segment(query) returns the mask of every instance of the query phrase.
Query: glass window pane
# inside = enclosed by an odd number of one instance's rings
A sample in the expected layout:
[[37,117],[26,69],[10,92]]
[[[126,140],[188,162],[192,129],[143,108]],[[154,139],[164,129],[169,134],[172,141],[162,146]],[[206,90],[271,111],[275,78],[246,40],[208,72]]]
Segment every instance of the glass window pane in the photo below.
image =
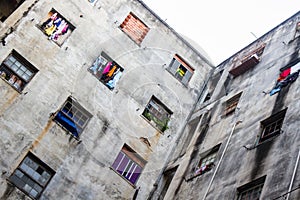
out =
[[21,65],[21,63],[17,61],[16,60],[15,65],[19,68]]
[[15,62],[16,60],[13,56],[9,56],[9,60],[12,62]]
[[9,66],[10,66],[14,63],[12,61],[8,60],[7,59],[4,63]]

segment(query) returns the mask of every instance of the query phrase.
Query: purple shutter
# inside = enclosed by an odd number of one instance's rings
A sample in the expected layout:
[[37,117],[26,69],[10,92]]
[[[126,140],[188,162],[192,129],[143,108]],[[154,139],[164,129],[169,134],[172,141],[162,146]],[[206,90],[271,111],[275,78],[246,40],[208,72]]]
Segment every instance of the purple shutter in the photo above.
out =
[[119,165],[119,164],[121,161],[124,154],[121,152],[120,152],[114,162],[112,166],[113,169],[117,170],[117,168]]
[[122,175],[123,175],[123,171],[124,172],[129,161],[129,158],[126,156],[124,156],[123,159],[122,159],[120,164],[116,170],[117,170],[117,172],[121,174]]
[[133,184],[135,184],[137,180],[141,173],[142,169],[140,166],[135,164],[136,166],[134,169],[133,174],[132,172],[130,179],[129,177],[129,181]]

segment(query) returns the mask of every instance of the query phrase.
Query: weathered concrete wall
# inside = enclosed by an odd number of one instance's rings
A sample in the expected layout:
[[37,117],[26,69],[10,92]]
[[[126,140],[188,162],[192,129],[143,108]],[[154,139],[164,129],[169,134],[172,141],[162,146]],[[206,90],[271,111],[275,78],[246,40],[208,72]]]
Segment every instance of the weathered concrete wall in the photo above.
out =
[[[210,100],[199,105],[191,119],[198,117],[207,111],[211,116],[207,133],[200,130],[194,132],[190,143],[186,143],[187,149],[186,154],[180,158],[179,166],[166,194],[165,199],[235,199],[237,195],[237,188],[258,178],[266,176],[260,199],[273,199],[287,192],[291,180],[300,146],[299,125],[298,117],[299,113],[299,78],[294,82],[285,88],[278,94],[272,96],[268,95],[275,83],[282,67],[287,66],[290,62],[300,58],[299,52],[300,48],[300,38],[293,38],[295,31],[296,24],[300,19],[300,12],[272,30],[219,65],[215,73],[224,70]],[[235,78],[230,78],[229,71],[232,67],[235,57],[246,53],[261,43],[267,43],[260,62],[256,66],[245,73]],[[268,141],[256,146],[258,137],[261,133],[260,122],[284,108],[288,108],[282,127],[282,133]],[[214,167],[209,171],[201,175],[194,176],[195,169],[203,155],[217,144],[221,144]],[[234,113],[228,116],[223,115],[226,101],[240,92],[242,92],[237,108]],[[299,184],[300,167],[296,168],[296,177],[291,188],[297,188]],[[299,189],[291,193],[290,199],[299,199],[300,193]],[[170,167],[178,158],[176,152],[175,157],[169,162]],[[208,189],[211,179],[213,184]],[[229,138],[230,140],[227,147],[225,146]],[[224,151],[224,156],[221,161],[221,156]],[[238,120],[243,122],[235,124]],[[209,86],[215,85],[209,82]]]
[[[145,199],[151,190],[154,182],[165,162],[171,148],[190,112],[197,100],[204,82],[212,66],[203,59],[171,30],[163,24],[137,1],[114,0],[116,1],[100,0],[93,6],[87,1],[61,1],[27,0],[6,20],[0,24],[0,36],[5,45],[0,47],[0,62],[14,49],[40,70],[20,94],[4,81],[0,80],[0,124],[1,130],[0,149],[1,153],[0,166],[1,171],[0,186],[0,198],[5,199],[21,199],[26,198],[22,192],[10,186],[6,180],[22,160],[29,150],[56,171],[55,175],[43,193],[41,199],[131,199],[135,189],[118,175],[110,167],[125,142],[147,161],[146,165],[136,185],[141,187],[137,199]],[[70,94],[75,97],[81,105],[89,111],[93,116],[81,136],[81,144],[74,140],[50,118],[50,114],[58,110]],[[124,72],[116,88],[112,92],[87,71],[102,50],[124,68]],[[76,28],[61,46],[56,45],[47,38],[38,27],[45,19],[52,7],[73,24]],[[173,114],[169,123],[169,129],[162,134],[141,117],[142,112],[153,94],[172,110]],[[118,28],[130,11],[136,15],[151,29],[140,46],[135,43]],[[194,74],[187,87],[174,78],[166,69],[175,53],[185,58],[195,70]],[[147,137],[151,144],[150,148],[140,141],[139,137]]]

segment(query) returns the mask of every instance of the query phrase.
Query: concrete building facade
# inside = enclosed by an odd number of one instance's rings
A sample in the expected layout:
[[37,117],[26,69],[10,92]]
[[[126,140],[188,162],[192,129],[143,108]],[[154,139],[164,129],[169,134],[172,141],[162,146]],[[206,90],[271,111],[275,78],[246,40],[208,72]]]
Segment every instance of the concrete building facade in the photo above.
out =
[[204,199],[299,199],[299,152],[298,91],[300,62],[300,12],[296,14],[215,67],[203,50],[194,48],[179,34],[170,27],[140,0],[83,0],[70,2],[34,0],[8,2],[4,0],[0,5],[7,12],[1,12],[0,33],[1,44],[0,53],[0,124],[2,136],[0,140],[0,199],[85,199]]
[[195,49],[145,5],[142,1],[122,0],[106,1],[61,1],[27,0],[1,5],[5,10],[8,6],[12,11],[1,14],[0,30],[1,44],[0,53],[1,67],[0,94],[1,159],[0,199],[118,199],[132,199],[134,194],[140,199],[147,198],[157,177],[163,168],[174,143],[194,109],[213,66],[204,52]]
[[300,153],[299,116],[299,94],[300,44],[299,32],[300,28],[300,11],[271,30],[217,66],[208,83],[206,89],[182,135],[181,141],[175,149],[165,170],[157,180],[156,187],[152,193],[152,199],[193,199],[207,200],[226,199],[230,200],[253,199],[271,200],[276,199],[291,199],[296,200],[300,199],[300,170],[299,157]]

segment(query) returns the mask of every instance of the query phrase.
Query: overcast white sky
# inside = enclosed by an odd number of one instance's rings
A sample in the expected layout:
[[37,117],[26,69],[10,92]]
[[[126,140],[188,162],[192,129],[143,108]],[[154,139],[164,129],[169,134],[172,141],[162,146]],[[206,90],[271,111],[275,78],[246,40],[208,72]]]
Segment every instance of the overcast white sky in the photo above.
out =
[[182,1],[168,0],[143,0],[149,7],[179,33],[182,34],[196,42],[206,51],[215,64],[219,64],[226,59],[255,40],[255,36],[259,37],[299,11],[300,11],[300,0],[211,0],[186,0]]

